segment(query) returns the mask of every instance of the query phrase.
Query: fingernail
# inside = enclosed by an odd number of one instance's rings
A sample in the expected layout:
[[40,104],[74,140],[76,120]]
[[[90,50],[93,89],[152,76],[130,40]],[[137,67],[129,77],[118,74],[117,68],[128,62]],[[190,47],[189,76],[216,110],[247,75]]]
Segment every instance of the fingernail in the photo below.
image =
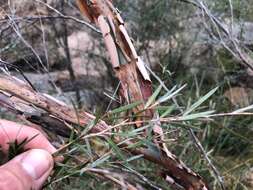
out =
[[25,155],[25,156],[21,161],[21,163],[23,168],[32,179],[36,180],[43,176],[43,174],[44,174],[50,169],[52,161],[51,155],[47,152],[43,150],[35,149],[36,150],[32,150]]

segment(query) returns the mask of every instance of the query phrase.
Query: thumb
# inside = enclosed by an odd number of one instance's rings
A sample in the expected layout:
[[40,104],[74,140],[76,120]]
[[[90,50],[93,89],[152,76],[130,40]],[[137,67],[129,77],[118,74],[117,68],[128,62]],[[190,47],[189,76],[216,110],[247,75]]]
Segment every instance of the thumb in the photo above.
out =
[[39,190],[48,177],[53,167],[53,159],[51,155],[47,151],[38,149],[33,149],[29,151],[19,155],[4,165],[0,167],[0,190]]

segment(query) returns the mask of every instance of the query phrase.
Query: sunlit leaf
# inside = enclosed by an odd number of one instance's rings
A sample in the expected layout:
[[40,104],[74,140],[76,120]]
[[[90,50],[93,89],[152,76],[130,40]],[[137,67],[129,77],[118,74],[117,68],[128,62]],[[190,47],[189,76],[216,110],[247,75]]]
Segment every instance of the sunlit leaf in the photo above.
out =
[[251,106],[248,106],[244,108],[239,109],[231,113],[239,114],[237,113],[242,113],[253,109],[253,105],[249,105]]
[[159,98],[158,102],[161,103],[165,102],[166,101],[167,101],[172,98],[176,95],[187,86],[185,85],[183,85],[183,86],[175,91],[173,90],[177,87],[173,87],[173,89],[165,94],[165,95],[160,98]]
[[212,111],[208,111],[204,112],[196,113],[188,115],[187,115],[180,117],[180,120],[192,120],[200,118],[207,117],[215,112],[213,109]]

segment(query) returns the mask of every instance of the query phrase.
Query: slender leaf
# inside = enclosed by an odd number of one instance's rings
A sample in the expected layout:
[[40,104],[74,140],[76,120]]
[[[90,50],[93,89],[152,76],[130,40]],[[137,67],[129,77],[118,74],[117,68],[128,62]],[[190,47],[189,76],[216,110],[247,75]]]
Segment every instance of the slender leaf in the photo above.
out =
[[158,103],[162,103],[166,101],[167,101],[172,98],[176,95],[183,89],[187,86],[185,85],[182,86],[182,87],[177,90],[173,92],[172,91],[172,90],[167,93],[158,100]]
[[93,162],[89,167],[92,168],[94,168],[106,162],[111,156],[109,155],[102,157]]
[[109,112],[110,114],[114,114],[123,112],[134,108],[142,103],[142,101],[138,101],[121,107],[115,109]]
[[175,106],[169,106],[168,109],[159,117],[163,118],[170,114],[175,108]]
[[206,95],[202,97],[195,103],[189,108],[188,108],[184,114],[182,115],[185,116],[187,115],[196,109],[197,108],[209,98],[217,91],[218,87],[216,87],[216,88],[207,93]]
[[107,140],[109,144],[112,148],[116,154],[117,156],[118,157],[128,165],[129,164],[125,161],[127,160],[124,155],[123,155],[121,150],[120,149],[111,139],[107,139]]
[[215,112],[216,111],[212,110],[210,111],[202,112],[198,113],[194,113],[194,114],[187,115],[180,117],[180,120],[192,120],[200,118],[207,117]]
[[162,85],[160,85],[155,91],[153,94],[148,100],[145,106],[145,109],[149,107],[156,99],[160,92],[162,88]]
[[248,106],[244,108],[239,109],[231,113],[236,113],[236,114],[245,112],[246,111],[252,110],[253,109],[253,105],[249,105],[251,106]]
[[127,158],[127,162],[131,162],[132,161],[137,160],[143,157],[143,155],[136,155],[138,156],[134,156],[128,159]]

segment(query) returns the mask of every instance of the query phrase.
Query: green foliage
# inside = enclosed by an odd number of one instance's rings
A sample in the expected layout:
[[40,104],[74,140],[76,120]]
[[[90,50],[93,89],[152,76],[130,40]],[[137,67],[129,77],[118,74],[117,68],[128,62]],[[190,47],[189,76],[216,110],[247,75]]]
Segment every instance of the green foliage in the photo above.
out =
[[[194,133],[201,143],[207,156],[211,159],[214,165],[224,178],[227,189],[247,189],[242,177],[244,172],[253,165],[253,147],[252,143],[253,131],[253,124],[252,115],[214,115],[220,113],[233,113],[240,114],[246,112],[252,112],[252,105],[248,105],[245,109],[239,108],[223,96],[226,90],[235,86],[239,86],[243,88],[251,88],[237,77],[239,71],[246,75],[246,70],[230,52],[221,47],[221,43],[216,30],[209,25],[211,21],[192,5],[179,0],[117,0],[118,7],[125,19],[140,54],[144,56],[157,75],[153,77],[154,93],[145,104],[145,108],[155,107],[158,114],[163,121],[161,125],[165,133],[165,141],[171,151],[180,157],[187,165],[206,179],[212,189],[219,189],[217,179],[201,152],[196,148],[196,144],[189,135],[189,129],[192,129]],[[143,160],[142,155],[132,156],[126,149],[121,147],[121,143],[130,140],[134,142],[129,148],[146,147],[155,155],[159,154],[158,149],[154,147],[151,134],[154,123],[147,120],[142,127],[137,128],[132,124],[124,124],[125,120],[132,121],[135,116],[125,117],[125,115],[129,115],[129,111],[143,103],[135,102],[128,105],[120,106],[105,113],[96,114],[96,119],[84,128],[80,136],[73,135],[68,139],[64,139],[70,144],[62,151],[58,153],[66,158],[63,163],[57,163],[55,171],[44,188],[49,189],[116,189],[120,187],[113,184],[105,177],[91,171],[91,169],[100,169],[106,171],[119,170],[119,173],[133,172],[135,177],[142,175],[146,177],[148,182],[155,184],[164,189],[169,189],[168,185],[163,183],[157,171],[157,165]],[[232,0],[234,23],[253,21],[253,0]],[[225,23],[231,21],[231,8],[229,1],[211,0],[204,1],[211,13]],[[108,139],[103,139],[92,136],[88,133],[101,119],[107,121],[111,126],[120,125],[111,130],[112,136]],[[24,151],[22,147],[30,140],[26,139],[22,142],[15,142],[10,144],[9,159]],[[117,144],[113,141],[116,136],[121,138],[121,142]],[[230,39],[224,38],[224,43]],[[231,73],[235,75],[232,80]],[[146,189],[152,189],[150,185]]]
[[9,160],[13,159],[13,158],[21,153],[23,153],[23,152],[27,150],[24,147],[35,138],[39,135],[35,135],[34,137],[30,138],[26,138],[20,142],[19,143],[16,139],[14,142],[10,142],[9,145],[7,160]]

